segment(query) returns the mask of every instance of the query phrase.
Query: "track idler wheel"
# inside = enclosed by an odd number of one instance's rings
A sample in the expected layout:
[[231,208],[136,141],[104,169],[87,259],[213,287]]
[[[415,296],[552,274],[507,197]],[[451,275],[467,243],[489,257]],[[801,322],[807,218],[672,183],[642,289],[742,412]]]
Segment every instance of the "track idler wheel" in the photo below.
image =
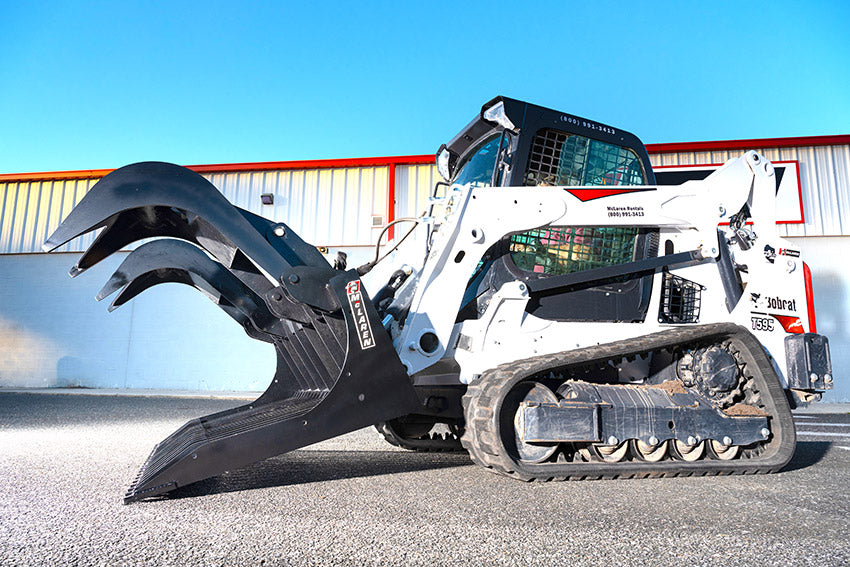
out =
[[679,460],[687,462],[695,462],[702,458],[705,452],[706,445],[705,441],[691,445],[689,445],[685,442],[677,439],[673,443],[673,455]]
[[722,460],[732,460],[737,456],[740,450],[740,446],[734,445],[726,445],[719,441],[711,440],[710,445],[712,456],[717,459]]
[[632,454],[636,456],[639,459],[646,462],[657,462],[663,459],[667,453],[668,447],[668,441],[664,441],[652,445],[644,442],[638,439],[632,439],[631,444]]
[[520,421],[520,412],[517,411],[521,403],[557,403],[559,397],[547,387],[539,382],[527,381],[516,386],[506,397],[503,413],[507,415],[513,413],[513,421],[512,425],[515,439],[515,449],[520,459],[525,462],[532,463],[544,462],[552,456],[557,449],[558,444],[538,444],[525,442],[522,438],[521,432],[523,427]]

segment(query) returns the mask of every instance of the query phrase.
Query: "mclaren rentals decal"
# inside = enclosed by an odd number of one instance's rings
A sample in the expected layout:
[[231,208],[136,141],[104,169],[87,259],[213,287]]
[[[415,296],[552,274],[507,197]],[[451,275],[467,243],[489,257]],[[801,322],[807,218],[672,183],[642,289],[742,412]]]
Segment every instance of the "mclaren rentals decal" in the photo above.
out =
[[608,217],[644,217],[644,208],[641,206],[607,206]]
[[631,188],[624,186],[613,188],[595,188],[591,189],[587,188],[579,189],[564,189],[568,192],[583,202],[606,197],[623,194],[650,191],[655,191],[654,187]]
[[778,250],[778,254],[781,255],[790,257],[799,258],[801,254],[799,250],[790,249],[786,248],[781,248]]
[[360,345],[363,350],[374,347],[375,345],[374,337],[363,300],[362,293],[360,289],[361,283],[359,279],[348,283],[346,287],[347,296],[356,328]]
[[563,122],[574,125],[583,127],[588,129],[611,134],[616,134],[616,130],[614,128],[583,119],[568,115],[561,115],[560,120]]

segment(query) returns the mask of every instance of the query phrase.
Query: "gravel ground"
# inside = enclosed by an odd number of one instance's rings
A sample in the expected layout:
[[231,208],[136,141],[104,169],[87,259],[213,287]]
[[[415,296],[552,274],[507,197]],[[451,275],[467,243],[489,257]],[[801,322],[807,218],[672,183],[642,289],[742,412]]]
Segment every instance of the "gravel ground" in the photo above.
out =
[[850,414],[797,415],[803,431],[795,458],[783,473],[763,476],[723,477],[527,484],[494,475],[472,464],[465,455],[415,454],[386,445],[374,430],[363,430],[175,491],[173,498],[123,506],[121,496],[154,445],[188,419],[237,405],[237,400],[0,393],[0,565],[602,565],[850,565],[850,465]]

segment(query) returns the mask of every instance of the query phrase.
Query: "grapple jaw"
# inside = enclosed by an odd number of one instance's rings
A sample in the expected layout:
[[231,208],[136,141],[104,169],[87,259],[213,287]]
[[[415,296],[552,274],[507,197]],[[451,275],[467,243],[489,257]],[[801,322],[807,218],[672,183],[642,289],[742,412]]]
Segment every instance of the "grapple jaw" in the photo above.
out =
[[70,273],[75,276],[123,247],[143,239],[163,237],[143,244],[131,252],[98,294],[98,300],[118,292],[109,309],[115,309],[148,288],[163,283],[179,283],[199,289],[242,326],[251,337],[275,345],[278,366],[269,388],[254,403],[190,421],[156,446],[126,494],[125,503],[160,495],[180,487],[272,456],[415,411],[421,405],[355,269],[345,272],[332,269],[322,255],[287,227],[231,205],[206,179],[187,169],[167,163],[145,162],[118,169],[98,182],[49,238],[43,247],[49,251],[84,233],[104,228]]

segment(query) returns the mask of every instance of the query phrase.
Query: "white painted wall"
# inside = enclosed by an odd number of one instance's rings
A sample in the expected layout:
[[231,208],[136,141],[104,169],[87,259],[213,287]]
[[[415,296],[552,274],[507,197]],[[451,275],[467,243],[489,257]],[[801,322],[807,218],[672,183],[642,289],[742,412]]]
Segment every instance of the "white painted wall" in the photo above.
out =
[[[274,372],[275,358],[272,346],[248,338],[240,327],[197,290],[178,284],[165,284],[150,289],[116,311],[107,313],[107,299],[98,304],[93,298],[127,253],[116,254],[72,281],[66,273],[80,255],[74,253],[0,255],[0,387],[24,387],[155,388],[223,391],[230,390],[265,390]],[[850,258],[850,237],[805,237],[793,239],[803,247],[804,259],[812,270],[819,332],[829,337],[837,388],[825,396],[825,401],[850,401],[850,266],[841,260]]]
[[229,390],[265,390],[275,370],[275,354],[272,346],[249,338],[236,323],[197,290],[180,284],[167,284],[154,287],[112,313],[107,312],[108,300],[98,303],[93,298],[127,253],[116,254],[73,280],[67,276],[67,272],[80,254],[45,254],[0,255],[0,387],[158,388],[224,391]]
[[828,337],[835,379],[835,389],[824,396],[824,401],[841,402],[850,402],[850,237],[800,237],[788,239],[800,244],[803,252],[803,259],[811,269],[815,302],[817,327],[818,333]]

